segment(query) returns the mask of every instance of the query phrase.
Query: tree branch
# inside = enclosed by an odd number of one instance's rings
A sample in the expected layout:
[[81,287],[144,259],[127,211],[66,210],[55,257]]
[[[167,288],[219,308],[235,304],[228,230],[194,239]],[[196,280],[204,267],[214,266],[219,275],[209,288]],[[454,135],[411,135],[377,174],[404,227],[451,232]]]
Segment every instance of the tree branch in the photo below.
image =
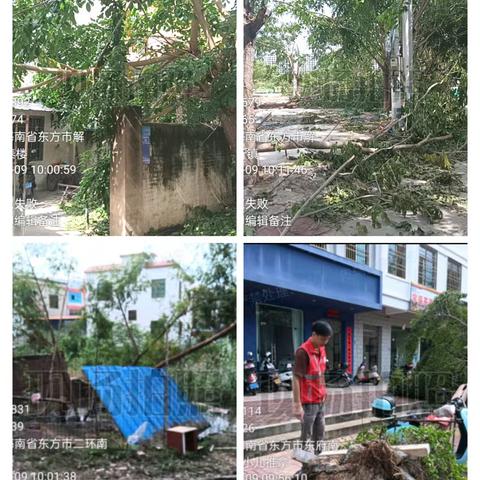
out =
[[142,352],[138,354],[134,361],[133,360],[133,365],[137,365],[139,361],[152,347],[159,340],[167,333],[177,320],[186,314],[188,310],[188,307],[184,307],[180,312],[176,313],[162,330],[160,334],[156,336]]
[[[202,341],[182,352],[168,359],[168,364],[170,365],[175,362],[204,347],[220,338],[225,336],[236,329],[236,321],[226,327],[222,330],[211,337],[207,338],[206,340]],[[163,360],[154,367],[157,368],[163,368],[165,365],[167,361]]]
[[36,84],[31,85],[14,89],[13,88],[13,93],[17,93],[29,91],[38,88],[42,87],[55,81],[56,81],[60,80],[56,77],[52,77]]
[[203,9],[203,5],[201,0],[192,0],[192,5],[194,10],[194,14],[203,30],[206,37],[209,49],[213,49],[215,47],[215,43],[209,27],[204,15]]
[[324,190],[337,176],[341,171],[345,168],[355,159],[355,155],[353,155],[338,168],[318,189],[310,195],[310,196],[299,209],[293,217],[292,222],[290,226],[286,226],[282,232],[281,232],[280,236],[285,236],[293,225],[296,220],[301,214],[308,204]]

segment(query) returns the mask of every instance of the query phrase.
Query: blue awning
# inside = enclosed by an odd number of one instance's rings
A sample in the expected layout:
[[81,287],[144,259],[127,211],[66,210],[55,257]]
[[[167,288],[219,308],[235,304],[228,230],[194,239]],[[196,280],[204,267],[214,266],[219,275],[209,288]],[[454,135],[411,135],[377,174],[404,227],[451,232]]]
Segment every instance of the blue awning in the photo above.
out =
[[126,439],[135,432],[142,424],[147,422],[147,428],[142,438],[148,439],[165,428],[164,393],[166,384],[168,391],[168,428],[176,425],[185,424],[206,426],[208,423],[196,407],[185,398],[176,383],[164,370],[147,367],[101,366],[86,366],[82,369],[104,405],[112,416],[116,424]]
[[[245,295],[247,301],[252,290],[256,290],[271,286],[281,292],[289,292],[290,298],[297,297],[299,304],[303,299],[314,298],[323,299],[333,306],[348,306],[350,311],[378,310],[382,309],[382,275],[380,271],[311,246],[299,244],[246,244],[244,258]],[[282,296],[279,292],[278,296],[279,300]]]

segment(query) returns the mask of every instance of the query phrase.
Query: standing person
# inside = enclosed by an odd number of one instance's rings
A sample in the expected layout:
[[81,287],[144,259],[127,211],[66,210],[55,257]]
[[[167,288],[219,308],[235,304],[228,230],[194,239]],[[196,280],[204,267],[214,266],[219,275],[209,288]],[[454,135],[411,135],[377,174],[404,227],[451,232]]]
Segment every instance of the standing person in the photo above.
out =
[[317,455],[321,453],[325,427],[324,404],[327,393],[324,376],[327,360],[325,347],[333,333],[332,328],[328,322],[320,320],[312,323],[312,334],[296,351],[293,384],[293,415],[302,422],[301,437],[302,449],[306,450],[309,442],[313,443],[314,451]]

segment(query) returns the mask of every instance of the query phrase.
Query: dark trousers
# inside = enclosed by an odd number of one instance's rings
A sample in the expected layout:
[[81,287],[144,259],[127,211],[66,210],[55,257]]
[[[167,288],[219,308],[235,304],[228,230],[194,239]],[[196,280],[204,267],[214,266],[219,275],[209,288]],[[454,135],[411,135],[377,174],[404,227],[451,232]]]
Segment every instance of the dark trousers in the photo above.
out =
[[313,449],[316,454],[320,453],[322,449],[321,443],[324,438],[325,426],[324,407],[324,403],[314,403],[310,404],[302,404],[304,414],[302,424],[301,433],[302,449],[307,450],[310,444],[313,448]]

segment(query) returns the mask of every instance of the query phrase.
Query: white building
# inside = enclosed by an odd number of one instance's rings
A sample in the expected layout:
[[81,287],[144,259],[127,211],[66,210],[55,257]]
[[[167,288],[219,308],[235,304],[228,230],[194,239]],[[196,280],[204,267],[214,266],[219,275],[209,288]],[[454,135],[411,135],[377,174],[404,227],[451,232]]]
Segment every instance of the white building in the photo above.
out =
[[[335,254],[369,266],[382,272],[382,297],[383,311],[372,311],[356,314],[354,324],[353,371],[357,369],[365,356],[369,365],[378,364],[379,369],[386,377],[395,367],[404,365],[406,359],[404,351],[408,329],[416,311],[423,309],[439,294],[448,290],[455,290],[467,294],[468,287],[467,245],[430,244],[426,245],[412,244],[314,244]],[[421,355],[420,346],[417,355]]]
[[[172,313],[172,308],[183,296],[184,284],[178,275],[177,269],[174,261],[160,261],[154,260],[144,265],[140,278],[148,284],[145,290],[140,292],[135,300],[128,308],[126,314],[129,322],[136,325],[143,331],[149,331],[152,327],[152,323],[158,320],[165,314],[168,318]],[[86,281],[91,288],[97,289],[97,296],[101,289],[108,290],[109,278],[117,271],[127,264],[132,255],[122,255],[120,264],[99,265],[90,267],[85,271]],[[169,333],[169,340],[181,340],[183,333],[187,327],[191,325],[191,315],[187,314],[176,321]],[[108,318],[113,321],[123,322],[123,317],[120,310],[111,310]]]

